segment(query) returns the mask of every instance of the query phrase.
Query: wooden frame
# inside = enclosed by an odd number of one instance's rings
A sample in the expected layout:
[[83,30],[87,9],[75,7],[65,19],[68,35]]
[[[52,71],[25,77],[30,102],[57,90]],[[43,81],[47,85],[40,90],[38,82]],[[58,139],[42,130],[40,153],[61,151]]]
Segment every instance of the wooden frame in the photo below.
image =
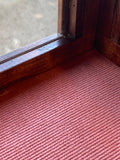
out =
[[98,23],[97,27],[96,40],[96,47],[98,51],[105,55],[105,56],[116,64],[120,66],[120,31],[120,1],[118,0],[101,0],[99,12]]
[[33,43],[21,48],[9,53],[4,55],[0,57],[0,64],[4,63],[10,60],[20,56],[27,53],[32,51],[36,49],[44,46],[52,42],[61,38],[63,36],[61,35],[56,34],[52,35],[43,39]]
[[[59,8],[58,35],[54,35],[39,41],[27,46],[17,50],[4,56],[0,57],[0,87],[1,89],[10,84],[18,80],[37,74],[48,70],[56,65],[60,64],[61,63],[67,59],[76,55],[87,51],[94,48],[94,45],[96,29],[98,13],[99,4],[99,0],[94,0],[94,7],[95,5],[94,9],[92,4],[93,0],[59,0]],[[77,16],[79,12],[80,16]],[[75,19],[73,20],[74,15]],[[91,9],[92,7],[92,11],[91,13]]]
[[59,0],[59,13],[58,28],[58,32],[65,36],[67,38],[80,38],[82,36],[83,30],[83,24],[85,13],[86,4],[86,0]]

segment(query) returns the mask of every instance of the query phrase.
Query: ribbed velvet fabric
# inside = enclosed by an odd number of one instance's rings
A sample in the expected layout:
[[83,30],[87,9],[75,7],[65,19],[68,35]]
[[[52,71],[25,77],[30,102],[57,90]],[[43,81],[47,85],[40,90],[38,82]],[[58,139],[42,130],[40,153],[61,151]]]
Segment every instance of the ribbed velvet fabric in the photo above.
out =
[[16,84],[8,89],[5,93],[0,95],[0,160],[101,160],[120,160],[120,68],[116,66],[111,62],[102,56],[95,50],[94,50],[77,57],[45,73],[28,79]]

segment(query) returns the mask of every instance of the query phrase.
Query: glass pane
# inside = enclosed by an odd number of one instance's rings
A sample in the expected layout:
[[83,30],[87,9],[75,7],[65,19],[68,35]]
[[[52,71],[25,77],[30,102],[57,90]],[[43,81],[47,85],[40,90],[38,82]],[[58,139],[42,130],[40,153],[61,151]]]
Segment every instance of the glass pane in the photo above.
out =
[[0,0],[0,55],[2,55],[12,51],[19,48],[36,41],[41,39],[52,34],[57,33],[58,4],[58,0]]

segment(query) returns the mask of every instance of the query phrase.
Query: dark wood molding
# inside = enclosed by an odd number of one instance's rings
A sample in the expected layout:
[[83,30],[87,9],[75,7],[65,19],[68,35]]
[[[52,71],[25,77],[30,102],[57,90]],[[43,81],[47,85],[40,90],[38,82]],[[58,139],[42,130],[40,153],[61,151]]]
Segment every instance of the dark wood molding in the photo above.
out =
[[93,0],[59,0],[59,14],[58,31],[63,35],[54,35],[39,41],[10,53],[1,57],[0,58],[0,88],[2,88],[8,85],[9,84],[24,78],[38,74],[46,71],[57,65],[62,63],[66,60],[81,53],[85,52],[94,48],[95,37],[97,21],[99,6],[99,0],[94,0],[94,6],[93,4]]
[[88,34],[93,34],[95,37],[96,31],[97,21],[98,19],[99,7],[100,0],[71,0],[70,3],[70,9],[69,32],[69,36],[75,39],[78,38],[79,38]]
[[69,29],[69,11],[70,13],[69,8],[69,4],[70,0],[58,0],[58,33],[62,34],[63,36],[68,37],[69,32],[68,27]]
[[57,40],[48,44],[44,46],[27,53],[15,58],[8,61],[2,64],[0,64],[0,88],[4,88],[2,87],[5,86],[17,80],[23,79],[23,78],[27,77],[44,72],[57,65],[62,63],[66,60],[78,54],[82,53],[91,49],[94,48],[94,37],[91,35],[89,35],[76,40],[68,40],[64,38]]
[[99,12],[99,8],[101,0],[87,0],[86,6],[85,17],[83,31],[83,35],[92,34],[95,36],[96,34],[97,25]]
[[1,64],[15,58],[20,56],[29,52],[31,52],[31,51],[46,45],[57,40],[62,38],[63,36],[59,34],[56,34],[49,36],[40,40],[30,44],[26,46],[11,52],[2,56],[0,56],[0,64]]
[[[100,0],[59,0],[59,6],[58,23],[58,32],[60,33],[67,38],[70,38],[75,39],[79,38],[83,36],[91,33],[95,35],[96,31],[97,19],[98,18],[99,4]],[[94,6],[93,4],[94,2]]]
[[113,41],[106,37],[99,34],[99,35],[96,36],[96,46],[97,50],[106,56],[106,57],[119,66],[120,66],[120,45],[117,44],[113,42]]
[[120,1],[118,0],[101,0],[100,2],[100,6],[99,13],[97,29],[96,40],[96,46],[99,51],[104,54],[107,58],[111,60],[116,64],[120,66],[120,31]]
[[114,8],[113,22],[112,25],[111,37],[110,37],[114,42],[119,43],[120,37],[120,0],[116,0],[116,2]]
[[71,0],[70,3],[70,13],[69,28],[69,33],[72,38],[78,38],[82,36],[83,34],[84,21],[85,17],[85,12],[87,0]]
[[100,8],[99,12],[98,23],[97,30],[98,34],[101,33],[99,34],[103,34],[103,36],[107,36],[105,37],[110,38],[111,36],[112,27],[114,10],[116,2],[116,0],[100,0]]

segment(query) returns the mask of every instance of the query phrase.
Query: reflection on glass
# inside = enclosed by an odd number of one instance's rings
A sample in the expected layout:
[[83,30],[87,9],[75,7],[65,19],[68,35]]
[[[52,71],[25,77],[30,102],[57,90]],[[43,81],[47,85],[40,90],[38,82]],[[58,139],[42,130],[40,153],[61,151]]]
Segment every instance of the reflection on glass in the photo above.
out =
[[57,26],[58,4],[58,0],[0,0],[0,55],[2,55],[12,51],[33,42],[57,32]]

